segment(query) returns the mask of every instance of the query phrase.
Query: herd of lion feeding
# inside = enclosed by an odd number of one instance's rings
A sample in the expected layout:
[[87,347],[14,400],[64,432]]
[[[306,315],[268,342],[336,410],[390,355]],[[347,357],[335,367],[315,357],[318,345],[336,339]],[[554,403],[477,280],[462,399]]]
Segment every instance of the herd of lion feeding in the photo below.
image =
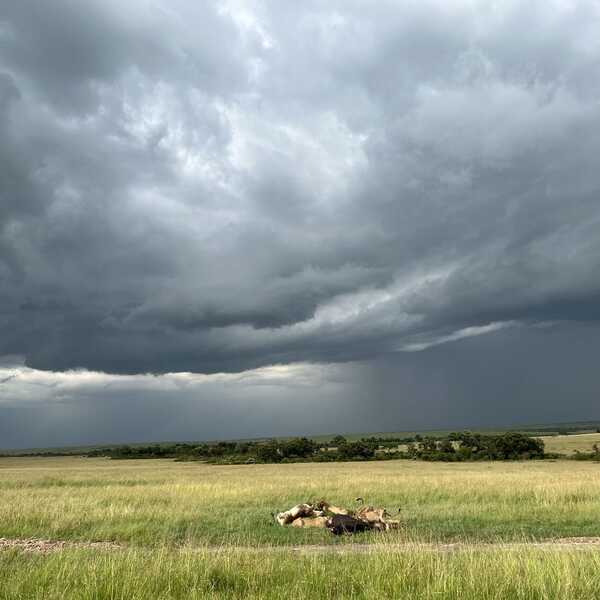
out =
[[[349,534],[371,530],[376,531],[387,531],[400,528],[400,521],[392,518],[385,508],[362,505],[357,510],[347,509],[333,505],[323,499],[313,503],[304,503],[296,505],[286,511],[273,515],[278,525],[306,528],[327,528],[335,535]],[[356,498],[356,502],[363,503],[363,498]]]

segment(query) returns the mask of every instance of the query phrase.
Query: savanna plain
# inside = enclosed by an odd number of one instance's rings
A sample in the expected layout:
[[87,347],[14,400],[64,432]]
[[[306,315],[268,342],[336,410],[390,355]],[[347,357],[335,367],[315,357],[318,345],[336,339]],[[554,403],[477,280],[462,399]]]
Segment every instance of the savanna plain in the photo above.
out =
[[[124,461],[75,457],[40,458],[0,458],[0,584],[0,599],[34,598],[69,599],[274,598],[497,598],[600,598],[600,545],[591,542],[600,537],[600,465],[591,461],[545,461],[466,463],[431,463],[402,460],[374,462],[223,466],[165,460]],[[283,528],[274,524],[270,514],[304,501],[324,498],[339,505],[354,506],[356,496],[397,514],[404,524],[399,531],[334,537],[327,530]],[[30,551],[15,541],[32,539],[68,542],[58,551]],[[112,546],[90,546],[87,542],[112,542]]]

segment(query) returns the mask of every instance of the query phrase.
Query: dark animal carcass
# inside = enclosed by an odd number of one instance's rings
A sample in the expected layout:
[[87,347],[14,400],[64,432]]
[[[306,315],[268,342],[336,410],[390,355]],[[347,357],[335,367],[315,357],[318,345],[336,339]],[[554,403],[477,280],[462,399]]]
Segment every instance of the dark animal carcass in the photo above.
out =
[[334,535],[338,535],[354,533],[370,530],[372,528],[370,524],[366,522],[349,515],[335,514],[327,520],[326,526]]

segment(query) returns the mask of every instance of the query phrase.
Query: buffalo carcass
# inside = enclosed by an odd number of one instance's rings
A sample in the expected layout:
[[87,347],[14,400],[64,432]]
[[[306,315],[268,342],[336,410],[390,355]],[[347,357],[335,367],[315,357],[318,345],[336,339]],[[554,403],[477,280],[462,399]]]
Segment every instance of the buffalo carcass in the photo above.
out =
[[336,514],[327,519],[326,526],[334,535],[351,534],[366,531],[373,528],[371,524],[367,522],[349,515]]

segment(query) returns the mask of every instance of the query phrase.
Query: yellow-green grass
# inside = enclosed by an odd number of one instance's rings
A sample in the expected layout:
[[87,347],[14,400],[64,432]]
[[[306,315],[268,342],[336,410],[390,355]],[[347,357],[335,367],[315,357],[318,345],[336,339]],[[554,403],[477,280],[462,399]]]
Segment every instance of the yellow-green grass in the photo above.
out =
[[[402,461],[355,463],[225,466],[153,460],[128,461],[76,458],[0,459],[0,537],[119,541],[126,546],[121,550],[70,549],[46,555],[10,550],[0,551],[0,600],[109,600],[241,598],[308,600],[319,598],[430,599],[597,599],[600,585],[600,553],[591,546],[580,548],[477,547],[476,542],[600,535],[600,466],[595,463],[568,461],[445,464]],[[269,512],[303,500],[322,496],[347,505],[358,495],[390,509],[400,504],[407,527],[398,534],[336,539],[322,530],[305,531],[271,525]],[[374,552],[326,553],[312,549],[303,554],[269,546],[358,542],[374,542]],[[422,546],[417,541],[460,540],[476,544],[451,551]]]
[[573,454],[577,451],[582,452],[591,452],[593,444],[600,444],[600,433],[586,433],[584,434],[558,435],[554,436],[544,436],[540,438],[544,441],[546,452],[553,453],[559,453],[567,455]]
[[324,555],[320,554],[301,555],[280,552],[244,553],[230,549],[217,553],[167,549],[118,551],[114,552],[70,551],[43,556],[14,552],[0,552],[0,600],[79,600],[264,599],[308,600],[317,599],[374,599],[535,600],[597,600],[600,587],[600,553],[592,551],[560,550],[463,550],[455,552],[434,552],[415,547],[405,551],[384,551],[365,554]]
[[[112,540],[134,547],[172,545],[269,545],[349,543],[350,538],[335,538],[326,531],[284,528],[274,525],[269,514],[302,501],[324,497],[342,505],[353,505],[355,496],[362,496],[369,503],[386,506],[390,512],[402,507],[403,531],[386,534],[387,541],[513,540],[600,535],[600,466],[591,462],[559,461],[537,461],[447,464],[406,461],[347,463],[223,466],[156,460],[121,461],[72,458],[0,458],[0,537],[19,538],[33,537],[62,540]],[[360,537],[362,542],[380,539],[375,534]]]

